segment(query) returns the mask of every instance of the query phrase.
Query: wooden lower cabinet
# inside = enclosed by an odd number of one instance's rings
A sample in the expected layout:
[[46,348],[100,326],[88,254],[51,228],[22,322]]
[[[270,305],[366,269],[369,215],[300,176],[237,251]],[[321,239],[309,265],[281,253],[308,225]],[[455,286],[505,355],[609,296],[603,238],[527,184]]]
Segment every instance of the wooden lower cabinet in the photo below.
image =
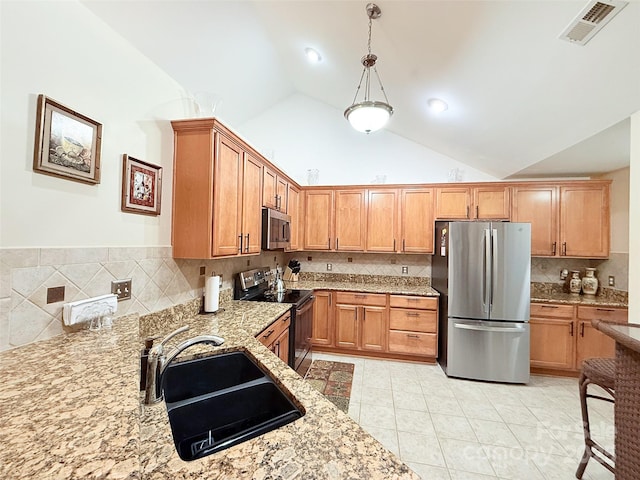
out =
[[584,359],[596,357],[607,357],[611,358],[615,356],[615,342],[591,326],[591,319],[598,319],[620,323],[627,323],[627,309],[576,305],[544,304],[531,303],[531,345],[530,349],[531,367],[547,371],[547,369],[571,373],[579,372]]
[[289,356],[290,352],[289,348],[290,342],[290,327],[291,315],[290,313],[286,313],[264,330],[257,336],[258,340],[269,349],[285,363],[289,365]]
[[314,308],[314,318],[312,343],[317,350],[362,354],[391,358],[435,361],[437,354],[438,297],[427,297],[336,291],[315,291],[316,301]]

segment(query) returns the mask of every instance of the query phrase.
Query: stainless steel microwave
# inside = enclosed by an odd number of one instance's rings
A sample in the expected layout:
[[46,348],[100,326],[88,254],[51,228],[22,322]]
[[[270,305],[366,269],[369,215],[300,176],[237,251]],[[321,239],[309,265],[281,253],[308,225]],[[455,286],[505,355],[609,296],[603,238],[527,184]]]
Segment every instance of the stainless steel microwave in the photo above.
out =
[[290,224],[291,220],[290,216],[276,210],[267,208],[263,208],[262,215],[262,250],[268,250],[285,249],[290,247],[291,231]]

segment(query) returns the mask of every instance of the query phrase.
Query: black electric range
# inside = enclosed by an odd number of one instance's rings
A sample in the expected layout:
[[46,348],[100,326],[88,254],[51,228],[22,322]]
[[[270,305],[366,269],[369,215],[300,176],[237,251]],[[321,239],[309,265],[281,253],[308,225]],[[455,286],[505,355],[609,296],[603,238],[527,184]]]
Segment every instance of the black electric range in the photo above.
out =
[[303,377],[311,363],[311,345],[314,295],[312,290],[296,289],[288,289],[283,292],[274,292],[270,287],[272,274],[268,267],[240,272],[236,277],[234,296],[236,300],[283,303],[292,305],[291,310],[290,345],[289,366],[295,370]]

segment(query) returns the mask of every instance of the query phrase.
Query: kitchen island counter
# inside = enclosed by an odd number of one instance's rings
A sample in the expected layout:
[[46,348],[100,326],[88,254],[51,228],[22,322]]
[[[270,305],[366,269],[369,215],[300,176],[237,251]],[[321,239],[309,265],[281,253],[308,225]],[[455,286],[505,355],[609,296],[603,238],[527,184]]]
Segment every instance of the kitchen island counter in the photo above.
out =
[[[0,437],[3,447],[0,451],[0,477],[5,478],[44,478],[239,479],[243,478],[324,479],[418,479],[417,475],[275,356],[253,337],[289,309],[289,305],[234,301],[223,305],[224,311],[214,315],[196,315],[193,306],[177,307],[142,317],[130,315],[116,319],[112,329],[95,332],[85,330],[20,347],[0,354],[0,371],[3,381],[0,391],[0,411],[3,421]],[[176,453],[164,403],[146,407],[140,404],[139,371],[140,339],[150,335],[163,335],[183,325],[189,325],[191,330],[169,342],[174,345],[189,337],[206,333],[217,334],[226,339],[224,345],[217,347],[199,345],[184,352],[185,357],[204,352],[245,351],[267,369],[279,385],[292,395],[306,413],[302,418],[271,432],[221,452],[190,462],[182,461]]]

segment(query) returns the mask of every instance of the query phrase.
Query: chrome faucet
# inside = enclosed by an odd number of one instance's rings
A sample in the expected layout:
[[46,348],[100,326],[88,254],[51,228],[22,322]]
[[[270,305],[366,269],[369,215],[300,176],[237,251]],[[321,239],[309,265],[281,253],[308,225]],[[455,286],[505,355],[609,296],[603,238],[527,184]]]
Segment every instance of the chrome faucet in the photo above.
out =
[[165,354],[165,346],[167,342],[177,335],[189,330],[189,326],[184,326],[174,331],[169,334],[157,344],[151,348],[148,355],[144,404],[151,405],[158,403],[163,399],[162,388],[162,376],[165,370],[168,366],[178,355],[191,346],[202,343],[217,346],[224,344],[224,339],[218,336],[212,335],[204,335],[193,337],[182,342],[167,354]]

